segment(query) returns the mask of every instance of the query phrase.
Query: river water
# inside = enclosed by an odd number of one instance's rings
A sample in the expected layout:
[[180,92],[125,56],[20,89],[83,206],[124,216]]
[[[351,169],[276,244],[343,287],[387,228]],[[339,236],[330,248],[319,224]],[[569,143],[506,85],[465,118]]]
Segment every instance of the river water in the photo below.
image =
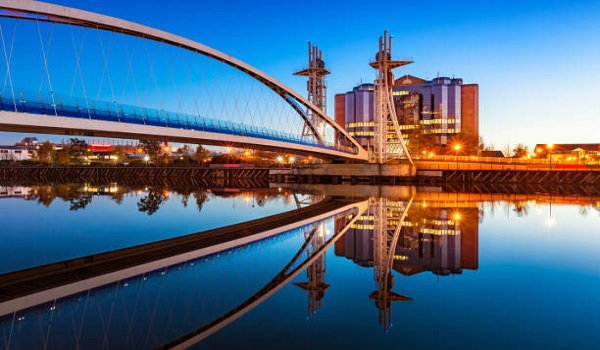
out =
[[[5,184],[0,187],[0,349],[146,349],[180,347],[199,349],[442,349],[599,349],[600,333],[600,196],[572,193],[492,193],[444,192],[435,188],[350,186],[244,188],[176,188],[159,185],[138,186],[114,184]],[[202,238],[204,231],[241,223],[235,231],[248,232],[242,243],[220,236],[210,247],[162,260],[149,257],[142,267],[113,264],[109,272],[97,272],[91,267],[81,273],[69,269],[73,261],[93,262],[104,253],[191,234]],[[259,225],[242,223],[325,204],[332,203],[313,217],[282,221],[279,229],[263,232]],[[45,266],[67,261],[50,284],[41,282]],[[15,279],[26,282],[11,285]]]

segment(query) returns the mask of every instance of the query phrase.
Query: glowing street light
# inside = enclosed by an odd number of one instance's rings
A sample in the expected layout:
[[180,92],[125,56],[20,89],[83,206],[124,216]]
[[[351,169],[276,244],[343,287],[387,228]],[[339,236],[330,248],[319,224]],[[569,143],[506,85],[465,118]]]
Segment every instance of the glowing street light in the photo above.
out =
[[458,154],[461,148],[461,145],[457,143],[455,143],[453,147],[455,151],[456,168],[457,171],[458,169]]
[[549,157],[549,161],[550,171],[552,168],[552,150],[554,147],[554,145],[552,144],[547,144],[548,155]]

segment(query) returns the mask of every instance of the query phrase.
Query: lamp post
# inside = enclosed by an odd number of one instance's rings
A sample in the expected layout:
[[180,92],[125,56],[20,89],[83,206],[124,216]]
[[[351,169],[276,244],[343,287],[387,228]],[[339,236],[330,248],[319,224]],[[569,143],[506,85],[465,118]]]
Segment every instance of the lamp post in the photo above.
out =
[[453,149],[454,147],[455,153],[456,169],[457,171],[458,169],[458,152],[460,151],[461,147],[461,145],[459,144],[454,144]]
[[549,157],[549,165],[551,171],[552,169],[552,150],[554,146],[553,144],[547,144],[547,148]]

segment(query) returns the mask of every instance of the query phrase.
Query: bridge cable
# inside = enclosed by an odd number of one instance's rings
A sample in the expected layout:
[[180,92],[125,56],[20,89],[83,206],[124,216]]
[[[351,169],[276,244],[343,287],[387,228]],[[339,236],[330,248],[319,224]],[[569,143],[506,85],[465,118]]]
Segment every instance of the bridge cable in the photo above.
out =
[[[189,87],[192,92],[193,100],[192,112],[193,110],[195,116],[199,117],[197,118],[193,118],[196,119],[196,127],[199,127],[198,122],[198,120],[201,116],[199,102],[199,94],[197,90],[196,89],[196,85],[201,85],[199,84],[194,84],[191,75],[191,69],[189,64],[187,64],[186,67],[186,86],[190,86]],[[192,64],[193,66],[193,61]]]
[[[149,72],[145,92],[147,95],[148,89],[149,91],[152,85],[152,82],[154,82],[154,87],[158,96],[158,100],[159,104],[158,109],[165,111],[164,110],[163,97],[157,83],[156,77],[154,69],[155,62],[156,56],[151,57],[150,53],[146,45],[146,54],[148,58],[149,64]],[[157,111],[157,121],[160,122],[160,116]],[[162,44],[159,41],[158,45]],[[149,97],[152,99],[152,96]]]
[[15,20],[15,24],[14,26],[10,49],[8,55],[7,53],[5,40],[1,22],[0,23],[0,34],[2,41],[3,51],[6,65],[7,69],[7,75],[5,78],[3,89],[3,93],[6,87],[7,79],[11,90],[11,94],[13,102],[14,111],[16,112],[17,110],[16,100],[14,90],[11,73],[10,67],[10,63],[12,58],[12,54],[15,40],[17,23],[18,20]]
[[205,92],[207,97],[206,116],[207,119],[206,122],[210,122],[211,124],[215,122],[217,123],[216,128],[218,129],[220,124],[218,118],[216,118],[217,114],[215,107],[214,99],[214,95],[219,91],[217,90],[218,86],[213,89],[207,88],[208,86],[207,80],[210,78],[204,73],[209,70],[200,69],[202,76],[202,86],[205,87]]
[[52,306],[50,308],[50,313],[48,323],[46,327],[46,333],[43,337],[43,349],[48,349],[48,344],[50,340],[51,336],[51,331],[56,309],[56,300],[55,298],[52,302]]
[[8,339],[6,339],[6,335],[4,333],[3,336],[3,340],[5,347],[5,349],[10,349],[11,341],[12,343],[13,332],[15,328],[15,322],[17,319],[17,313],[13,311],[10,328],[8,335]]
[[[73,31],[73,26],[70,26],[70,32],[75,56],[76,66],[71,87],[71,91],[70,96],[74,96],[75,82],[77,79],[77,75],[79,75],[79,82],[80,80],[83,95],[86,111],[88,115],[88,119],[91,119],[91,115],[87,93],[83,77],[83,73],[81,67],[81,56],[83,49],[83,44],[85,39],[86,29],[84,26],[81,39],[79,45],[76,45],[75,37]],[[79,110],[79,105],[77,102],[77,107]]]
[[[119,120],[119,114],[116,105],[117,104],[112,81],[108,64],[108,59],[110,56],[110,51],[111,51],[114,32],[109,33],[110,38],[108,46],[105,50],[101,35],[101,30],[97,27],[96,27],[98,39],[103,59],[103,70],[99,88],[98,95],[100,94],[102,87],[105,75],[106,75],[108,82],[111,95],[112,99],[113,106],[116,111],[117,117]],[[107,105],[109,114],[110,114],[110,107]]]
[[[128,63],[128,68],[126,80],[125,85],[127,85],[127,80],[130,76],[134,89],[137,104],[141,108],[143,108],[141,101],[136,79],[132,64],[132,59],[136,52],[137,44],[140,41],[134,37],[134,46],[132,52],[130,52],[129,47],[125,41],[126,35],[121,35],[122,39],[126,58]],[[124,85],[123,89],[121,99],[125,101],[125,92],[126,88]]]
[[[165,49],[166,54],[165,57],[168,73],[169,71],[169,80],[172,85],[171,89],[175,92],[175,94],[177,101],[177,107],[176,112],[177,122],[179,126],[181,125],[180,114],[183,114],[182,103],[182,97],[180,92],[178,88],[177,89],[177,84],[174,78],[173,71],[173,65],[171,59],[172,59],[171,55],[166,52],[169,47],[165,45]],[[177,54],[173,53],[173,55],[174,56]],[[176,52],[180,50],[173,51]],[[177,59],[174,60],[177,61]]]
[[[105,325],[104,318],[102,317],[104,309],[102,308],[100,303],[97,303],[98,312],[100,316],[103,328],[104,329],[111,326],[110,325],[113,318],[116,300],[119,292],[119,285],[120,284],[116,283],[114,290],[110,290],[113,294],[111,298],[109,294],[110,300],[110,306],[108,314],[108,318],[106,322],[106,328]],[[109,340],[108,336],[110,335],[106,331],[103,335],[103,343],[102,349],[106,349],[110,347],[108,345]]]
[[[199,111],[198,98],[195,87],[195,84],[192,84],[190,63],[185,64],[185,73],[184,90],[187,88],[192,94],[192,100],[193,104],[191,108],[189,113],[185,113],[186,122],[186,126],[189,128],[190,123],[189,118],[190,114],[200,115]],[[193,118],[196,120],[196,128],[198,127],[197,118]]]
[[[36,17],[36,22],[38,31],[38,35],[40,40],[40,45],[42,53],[44,65],[49,87],[49,91],[54,112],[55,116],[58,116],[54,95],[52,84],[47,61],[48,61],[48,56],[50,49],[51,44],[54,30],[54,23],[50,24],[51,28],[47,44],[48,48],[47,51],[43,42],[41,30],[40,26],[40,22]],[[42,90],[43,78],[40,87],[40,91]]]

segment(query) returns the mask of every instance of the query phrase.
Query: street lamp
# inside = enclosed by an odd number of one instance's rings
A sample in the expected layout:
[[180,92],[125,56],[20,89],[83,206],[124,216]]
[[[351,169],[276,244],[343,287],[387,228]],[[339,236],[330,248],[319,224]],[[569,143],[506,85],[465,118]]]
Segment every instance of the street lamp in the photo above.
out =
[[456,145],[455,143],[453,147],[455,151],[456,169],[457,171],[458,169],[458,152],[460,151],[461,147],[461,145],[457,143]]
[[547,144],[547,148],[549,157],[549,163],[550,171],[552,168],[552,150],[554,146],[553,144]]

